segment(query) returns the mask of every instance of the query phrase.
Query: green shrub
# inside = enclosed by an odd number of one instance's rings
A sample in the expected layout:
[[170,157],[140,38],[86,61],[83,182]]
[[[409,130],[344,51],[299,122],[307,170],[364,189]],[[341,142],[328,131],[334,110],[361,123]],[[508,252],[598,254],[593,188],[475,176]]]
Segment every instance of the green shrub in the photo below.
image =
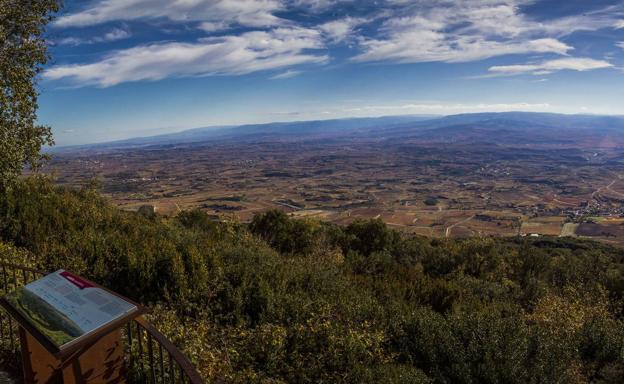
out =
[[390,229],[380,220],[357,221],[343,228],[311,219],[296,219],[275,210],[256,216],[250,225],[214,221],[201,211],[182,212],[176,217],[150,216],[118,210],[92,189],[76,190],[57,187],[45,178],[26,178],[15,185],[0,198],[0,250],[3,260],[47,269],[64,268],[80,273],[132,298],[152,306],[151,320],[191,358],[206,379],[231,383],[535,383],[618,383],[624,379],[624,334],[622,303],[624,292],[624,257],[620,249],[572,239],[494,239],[438,240],[406,235]]

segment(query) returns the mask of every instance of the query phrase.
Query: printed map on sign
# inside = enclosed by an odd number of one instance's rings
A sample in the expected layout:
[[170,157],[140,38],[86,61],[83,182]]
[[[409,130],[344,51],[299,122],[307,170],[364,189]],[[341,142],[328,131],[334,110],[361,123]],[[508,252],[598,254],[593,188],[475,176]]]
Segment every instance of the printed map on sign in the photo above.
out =
[[125,315],[138,310],[137,306],[93,285],[87,281],[67,271],[59,270],[12,292],[6,297],[7,301],[27,319],[34,326],[60,348],[88,334]]

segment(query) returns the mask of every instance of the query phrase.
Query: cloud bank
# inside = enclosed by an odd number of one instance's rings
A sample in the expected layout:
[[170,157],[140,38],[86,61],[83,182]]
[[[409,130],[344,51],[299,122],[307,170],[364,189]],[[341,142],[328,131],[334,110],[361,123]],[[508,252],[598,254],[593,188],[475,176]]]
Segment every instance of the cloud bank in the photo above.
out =
[[501,66],[494,66],[489,68],[490,72],[501,74],[515,75],[529,73],[536,75],[550,74],[556,71],[566,70],[579,71],[586,71],[613,67],[612,64],[603,60],[597,60],[589,58],[564,58],[560,59],[551,60],[536,64],[528,64]]
[[[56,66],[46,71],[43,77],[49,80],[65,80],[79,86],[90,85],[105,87],[131,81],[152,81],[181,76],[235,75],[267,70],[290,70],[293,74],[301,64],[322,64],[330,61],[329,49],[340,45],[352,47],[351,62],[417,63],[430,62],[463,63],[510,55],[537,55],[542,61],[490,67],[489,72],[495,74],[544,74],[563,70],[584,71],[614,67],[611,63],[600,59],[574,57],[575,47],[564,38],[577,32],[624,28],[624,3],[576,15],[536,21],[523,11],[534,0],[383,0],[373,3],[350,0],[101,0],[90,2],[81,10],[61,17],[54,23],[57,28],[85,28],[110,23],[129,23],[136,20],[177,25],[205,35],[192,41],[143,42],[131,48],[107,53],[91,62]],[[107,35],[91,39],[67,38],[60,43],[74,45],[113,41],[129,37],[128,31],[117,29]],[[357,10],[358,16],[341,14],[341,8]],[[305,15],[298,18],[288,18],[289,12]]]
[[203,39],[196,43],[181,43],[175,42],[145,45],[115,52],[96,63],[59,66],[54,67],[44,72],[44,78],[51,80],[68,79],[77,84],[108,87],[125,82],[145,80],[151,81],[174,77],[217,75],[239,75],[264,70],[274,69],[309,63],[321,63],[328,60],[327,56],[320,54],[304,53],[304,51],[322,48],[322,42],[318,31],[300,28],[278,28],[267,32],[261,31],[248,32],[237,36],[229,36]]
[[81,11],[58,18],[54,25],[61,27],[81,27],[97,25],[113,21],[128,21],[140,19],[156,19],[163,18],[179,22],[187,22],[192,21],[226,23],[222,25],[237,24],[255,27],[273,26],[280,23],[280,19],[272,14],[282,8],[282,3],[277,0],[103,0],[101,1],[92,1],[90,6]]

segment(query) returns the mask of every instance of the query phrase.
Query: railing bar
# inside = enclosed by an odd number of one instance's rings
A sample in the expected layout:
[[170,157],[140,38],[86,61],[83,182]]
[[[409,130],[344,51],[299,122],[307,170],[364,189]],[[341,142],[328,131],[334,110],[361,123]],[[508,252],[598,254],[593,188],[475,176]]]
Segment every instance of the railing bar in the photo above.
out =
[[12,273],[13,279],[14,289],[17,289],[18,285],[17,287],[17,273],[15,268],[12,269]]
[[25,286],[27,283],[27,271],[24,269],[22,269],[23,283]]
[[169,364],[170,382],[174,384],[175,384],[175,371],[173,363],[173,358],[170,352],[168,350]]
[[3,313],[0,313],[0,340],[1,338],[3,342],[5,337],[4,334],[4,328]]
[[141,330],[142,326],[137,322],[137,336],[139,351],[139,362],[141,378],[143,378],[144,369],[143,360],[143,354],[142,337],[142,332]]
[[14,344],[14,334],[13,330],[14,330],[13,326],[13,322],[11,318],[12,317],[8,317],[9,332],[10,342],[10,347],[12,352],[15,349]]
[[180,372],[180,382],[183,384],[185,384],[185,378],[186,376],[183,369],[181,365],[178,365]]
[[128,348],[128,352],[127,350],[128,356],[128,365],[132,370],[133,366],[133,362],[132,345],[133,344],[132,339],[132,331],[131,322],[127,322],[127,330]]
[[153,344],[151,333],[147,332],[147,345],[149,357],[151,381],[154,384],[156,384],[156,378],[154,361]]
[[165,373],[164,364],[163,349],[162,344],[158,343],[159,352],[160,366],[160,370],[161,382],[164,384],[165,382]]
[[204,382],[201,377],[186,356],[185,356],[163,335],[149,323],[142,318],[137,318],[136,321],[140,322],[143,327],[149,333],[171,353],[176,363],[180,368],[187,381],[193,384],[200,384]]

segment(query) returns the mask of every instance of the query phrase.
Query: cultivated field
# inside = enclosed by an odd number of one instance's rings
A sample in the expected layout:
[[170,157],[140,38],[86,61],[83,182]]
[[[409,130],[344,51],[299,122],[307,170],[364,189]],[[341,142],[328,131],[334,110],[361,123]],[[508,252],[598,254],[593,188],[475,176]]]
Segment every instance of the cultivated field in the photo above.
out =
[[[78,151],[56,155],[49,168],[61,184],[84,185],[94,178],[100,181],[103,191],[122,208],[132,210],[144,205],[153,205],[161,214],[174,214],[182,209],[198,208],[221,218],[249,221],[255,213],[279,207],[299,217],[314,217],[344,225],[358,218],[381,218],[394,228],[423,235],[441,237],[540,235],[586,236],[617,243],[624,240],[624,227],[611,221],[621,215],[624,196],[624,152],[609,148],[605,149],[479,144],[439,144],[397,139],[361,139],[335,137],[331,138],[226,140],[206,143],[153,146],[141,149],[94,151]],[[610,218],[608,222],[596,220],[584,223],[589,217]]]

